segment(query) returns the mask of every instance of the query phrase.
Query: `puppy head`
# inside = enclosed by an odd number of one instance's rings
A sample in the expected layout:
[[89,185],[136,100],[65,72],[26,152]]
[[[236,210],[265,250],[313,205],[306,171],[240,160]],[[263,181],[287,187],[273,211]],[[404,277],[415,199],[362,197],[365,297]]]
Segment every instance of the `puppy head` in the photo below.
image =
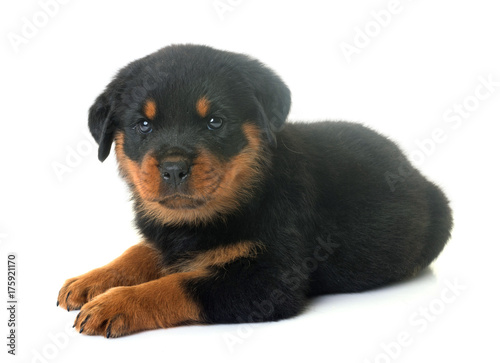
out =
[[89,129],[99,145],[99,159],[104,162],[114,141],[121,174],[131,187],[139,213],[167,224],[205,223],[234,211],[251,196],[256,185],[262,180],[269,161],[269,150],[277,145],[275,135],[282,127],[290,109],[290,91],[277,75],[257,61],[243,55],[221,51],[202,46],[178,45],[164,48],[123,68],[89,110]]

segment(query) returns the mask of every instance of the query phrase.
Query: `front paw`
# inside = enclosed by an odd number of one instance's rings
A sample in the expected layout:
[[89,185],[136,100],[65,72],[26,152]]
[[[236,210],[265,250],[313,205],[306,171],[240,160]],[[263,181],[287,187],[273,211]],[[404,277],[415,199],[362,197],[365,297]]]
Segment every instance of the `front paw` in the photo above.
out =
[[75,321],[74,327],[78,332],[90,335],[102,335],[108,338],[113,337],[119,337],[143,330],[158,328],[160,327],[154,316],[154,311],[146,309],[138,302],[138,297],[136,293],[136,287],[116,287],[97,297],[83,306]]
[[80,276],[66,280],[58,295],[57,305],[69,311],[79,309],[89,301],[113,287],[118,286],[123,278],[115,271],[104,268],[98,268]]

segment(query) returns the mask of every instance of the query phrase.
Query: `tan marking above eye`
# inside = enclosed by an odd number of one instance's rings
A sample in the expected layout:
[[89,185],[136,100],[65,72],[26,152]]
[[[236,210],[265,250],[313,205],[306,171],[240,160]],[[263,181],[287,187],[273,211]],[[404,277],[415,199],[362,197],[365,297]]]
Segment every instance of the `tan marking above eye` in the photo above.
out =
[[203,118],[207,116],[210,110],[210,103],[206,97],[204,96],[199,99],[198,100],[196,104],[196,110],[199,116]]
[[157,109],[155,100],[149,99],[145,102],[143,109],[143,111],[147,118],[151,120],[156,116]]

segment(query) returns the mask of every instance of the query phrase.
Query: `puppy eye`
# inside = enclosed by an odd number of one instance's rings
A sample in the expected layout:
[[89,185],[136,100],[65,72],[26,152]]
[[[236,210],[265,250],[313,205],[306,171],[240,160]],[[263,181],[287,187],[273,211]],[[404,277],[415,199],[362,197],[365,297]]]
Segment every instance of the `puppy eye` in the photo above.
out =
[[215,130],[221,128],[223,124],[223,122],[222,118],[218,117],[212,117],[207,121],[207,125],[208,129],[213,130]]
[[152,126],[150,122],[146,120],[141,120],[136,126],[136,128],[139,132],[143,134],[147,134],[151,132],[152,130]]

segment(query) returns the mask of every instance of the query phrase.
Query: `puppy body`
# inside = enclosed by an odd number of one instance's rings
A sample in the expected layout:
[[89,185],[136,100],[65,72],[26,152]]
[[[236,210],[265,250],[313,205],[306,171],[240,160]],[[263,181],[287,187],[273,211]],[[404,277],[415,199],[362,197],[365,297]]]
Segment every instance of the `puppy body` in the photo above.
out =
[[142,330],[191,323],[230,323],[278,320],[296,315],[304,308],[308,297],[321,294],[362,291],[411,277],[431,263],[441,251],[450,235],[452,220],[448,202],[442,191],[414,169],[394,143],[366,127],[348,122],[285,123],[290,105],[290,93],[282,81],[270,70],[251,58],[206,47],[186,45],[169,47],[131,64],[122,70],[90,109],[89,126],[99,145],[99,158],[105,160],[114,140],[121,173],[131,188],[136,210],[136,222],[145,242],[132,251],[143,269],[127,269],[133,253],[128,252],[108,266],[105,274],[99,269],[66,282],[57,301],[68,309],[83,308],[75,325],[82,333],[118,336]]
[[[167,265],[176,257],[174,251],[203,250],[244,240],[261,242],[265,249],[251,265],[243,259],[221,269],[219,273],[225,277],[189,283],[189,288],[202,304],[207,321],[225,323],[262,320],[275,320],[295,315],[303,308],[307,297],[321,294],[362,291],[411,277],[429,264],[443,248],[448,238],[451,221],[447,201],[442,192],[414,169],[406,171],[409,175],[393,192],[386,181],[385,171],[397,171],[401,166],[402,154],[394,144],[382,136],[360,125],[342,122],[308,123],[289,124],[277,135],[277,147],[270,155],[271,162],[262,171],[262,183],[254,193],[253,198],[238,211],[217,222],[195,228],[189,226],[161,227],[138,215],[137,223],[147,238],[161,250]],[[275,299],[280,303],[274,302],[266,315],[256,307],[263,302]],[[252,278],[242,280],[242,270]]]

